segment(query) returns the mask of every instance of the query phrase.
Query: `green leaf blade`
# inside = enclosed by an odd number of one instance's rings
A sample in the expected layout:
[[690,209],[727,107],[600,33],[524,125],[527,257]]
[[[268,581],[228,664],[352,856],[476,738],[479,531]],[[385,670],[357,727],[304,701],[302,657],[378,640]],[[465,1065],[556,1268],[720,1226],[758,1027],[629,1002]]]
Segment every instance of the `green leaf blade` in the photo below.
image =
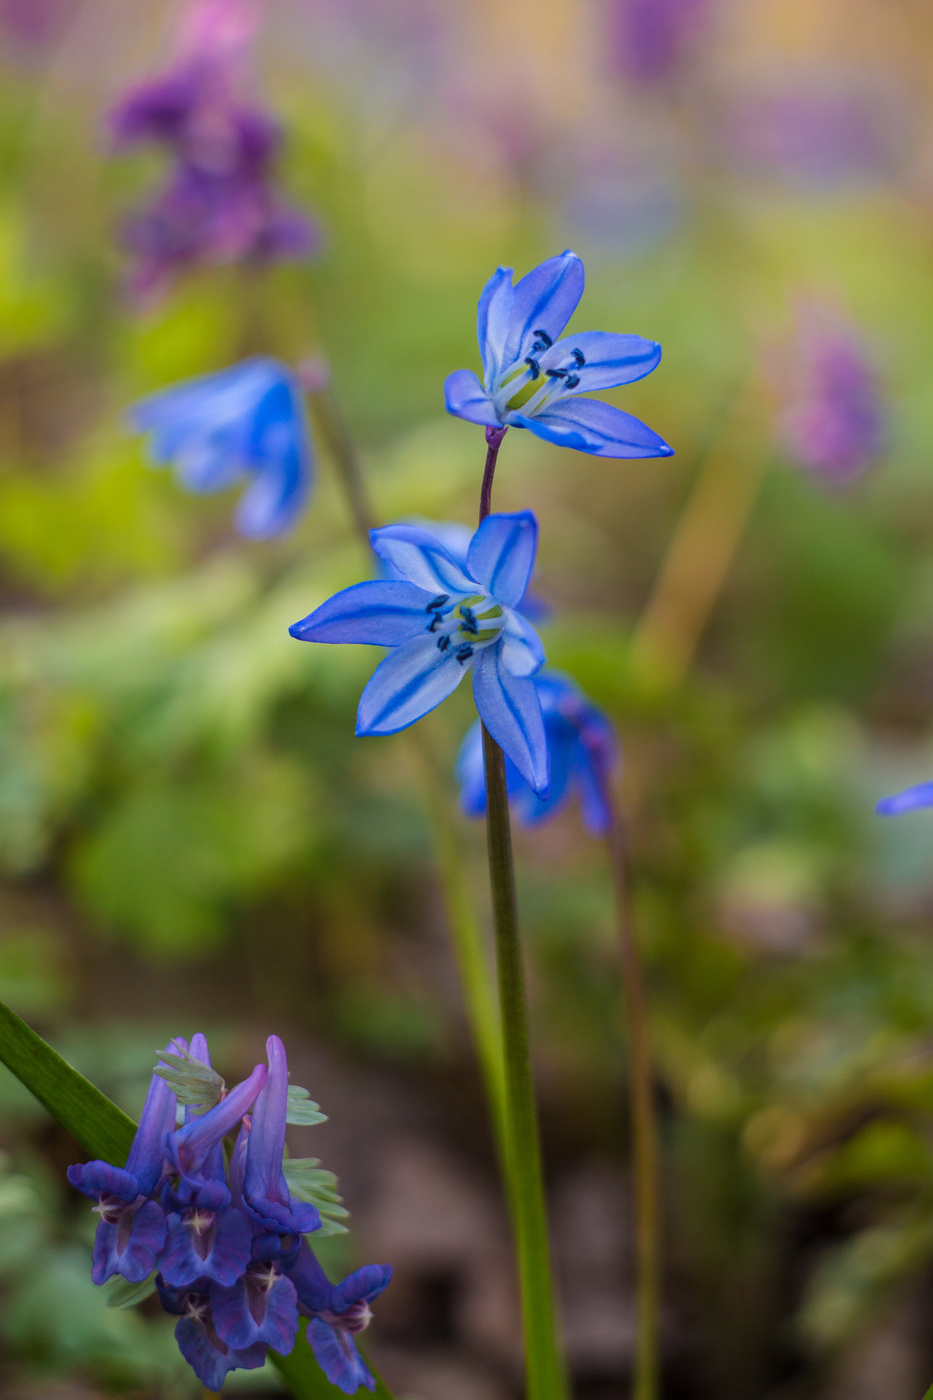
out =
[[99,1158],[121,1167],[126,1161],[136,1130],[134,1121],[62,1057],[8,1007],[0,1001],[0,1059],[48,1111],[80,1144],[91,1158]]

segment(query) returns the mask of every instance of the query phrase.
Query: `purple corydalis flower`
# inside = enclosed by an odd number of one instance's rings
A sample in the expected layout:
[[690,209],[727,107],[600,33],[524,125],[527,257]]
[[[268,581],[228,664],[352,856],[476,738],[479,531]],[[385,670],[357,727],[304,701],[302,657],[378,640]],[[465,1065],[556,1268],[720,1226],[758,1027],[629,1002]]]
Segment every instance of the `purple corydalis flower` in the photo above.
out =
[[[116,1273],[132,1282],[140,1282],[148,1277],[165,1242],[167,1229],[164,1213],[154,1197],[162,1183],[167,1166],[164,1140],[175,1121],[176,1095],[161,1077],[153,1075],[139,1125],[124,1169],[99,1160],[68,1167],[67,1176],[73,1186],[99,1203],[94,1208],[100,1217],[93,1253],[92,1281],[100,1285]],[[175,1041],[167,1049],[172,1052],[185,1049],[185,1042]]]
[[928,781],[908,788],[894,795],[883,798],[876,805],[875,811],[881,816],[896,816],[911,811],[933,807],[933,782]]
[[777,433],[791,456],[831,486],[844,486],[855,479],[877,460],[883,449],[886,425],[885,405],[877,369],[861,334],[842,316],[815,302],[799,307],[794,341],[785,356],[786,368],[775,376],[783,403],[776,420]]
[[298,387],[288,367],[269,357],[253,357],[225,370],[195,378],[152,395],[136,404],[130,412],[132,427],[149,434],[150,454],[156,465],[174,464],[177,478],[185,488],[197,494],[219,491],[245,478],[247,485],[236,512],[236,529],[249,538],[268,538],[284,532],[296,523],[309,499],[313,469],[313,450]]
[[[609,719],[569,678],[554,672],[542,672],[533,679],[541,704],[550,763],[551,789],[545,798],[538,797],[508,758],[506,763],[509,799],[521,824],[535,826],[555,816],[573,797],[579,800],[586,829],[595,835],[605,835],[614,823],[610,784],[620,756],[617,738]],[[470,816],[481,816],[486,810],[485,775],[481,730],[477,724],[466,734],[456,763],[463,810]]]
[[130,289],[141,304],[152,303],[166,289],[175,273],[185,266],[238,262],[257,263],[307,256],[316,246],[317,233],[310,221],[282,201],[271,175],[280,144],[280,127],[269,115],[240,96],[248,81],[248,46],[256,26],[256,15],[235,0],[201,0],[183,19],[175,67],[161,77],[133,88],[112,110],[108,121],[117,149],[152,142],[168,147],[176,163],[156,198],[123,223],[123,240],[137,258]]
[[651,373],[661,358],[661,346],[637,336],[588,331],[560,338],[584,291],[584,271],[582,261],[570,249],[533,269],[513,287],[512,269],[500,267],[487,282],[478,305],[477,332],[484,373],[483,384],[471,370],[455,370],[444,383],[447,412],[494,431],[510,426],[528,429],[546,441],[603,457],[624,458],[670,456],[673,450],[640,420],[607,403],[577,395],[631,383]]
[[880,110],[867,94],[849,91],[830,91],[823,85],[814,88],[800,87],[790,91],[754,94],[739,102],[731,116],[726,139],[741,163],[757,175],[765,172],[818,192],[882,177],[891,171],[892,157]]
[[285,1271],[297,1290],[299,1312],[310,1319],[307,1335],[318,1363],[330,1381],[347,1394],[352,1394],[362,1385],[373,1391],[376,1383],[352,1338],[367,1327],[371,1317],[369,1305],[388,1285],[393,1273],[391,1265],[369,1265],[357,1270],[338,1285],[331,1285],[307,1242],[303,1242],[296,1261]]
[[[94,1281],[101,1283],[115,1271],[138,1283],[153,1273],[163,1309],[179,1318],[174,1334],[181,1352],[206,1388],[219,1391],[228,1372],[262,1366],[270,1346],[283,1355],[291,1352],[297,1334],[299,1310],[324,1329],[314,1344],[322,1368],[347,1394],[374,1383],[350,1338],[369,1322],[368,1304],[390,1280],[389,1266],[368,1266],[336,1286],[327,1281],[301,1236],[321,1226],[317,1209],[290,1196],[282,1167],[288,1106],[288,1073],[284,1047],[276,1035],[267,1039],[268,1068],[263,1064],[227,1094],[219,1076],[187,1073],[185,1063],[211,1066],[206,1038],[198,1033],[190,1043],[174,1040],[166,1052],[174,1082],[196,1087],[197,1104],[186,1103],[184,1126],[175,1127],[176,1093],[159,1073],[154,1074],[143,1114],[125,1169],[97,1161],[68,1169],[71,1183],[98,1201],[102,1217],[94,1259]],[[240,1126],[227,1177],[221,1140]],[[201,1113],[201,1093],[214,1105]]]
[[473,534],[464,564],[459,563],[429,529],[399,524],[369,533],[375,554],[398,573],[398,580],[364,582],[337,594],[288,630],[296,639],[332,643],[359,643],[393,648],[363,690],[357,715],[357,735],[393,734],[421,718],[455,690],[468,670],[472,670],[475,705],[489,731],[537,793],[547,794],[548,758],[539,698],[531,678],[544,662],[544,651],[536,631],[517,609],[526,592],[535,561],[538,525],[532,512],[489,515]]
[[622,76],[634,82],[647,85],[662,82],[674,75],[700,31],[711,7],[710,0],[613,0],[609,11],[611,56],[613,65]]

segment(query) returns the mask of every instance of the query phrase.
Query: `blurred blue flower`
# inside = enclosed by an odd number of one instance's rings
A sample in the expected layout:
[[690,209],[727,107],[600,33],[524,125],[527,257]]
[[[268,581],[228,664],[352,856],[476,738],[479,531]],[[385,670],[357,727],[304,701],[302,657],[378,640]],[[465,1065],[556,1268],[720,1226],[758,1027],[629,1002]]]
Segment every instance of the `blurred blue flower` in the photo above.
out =
[[915,810],[933,807],[933,782],[928,781],[913,786],[894,795],[881,799],[876,805],[876,813],[885,816],[894,816]]
[[130,285],[134,297],[145,305],[163,294],[175,272],[187,266],[239,262],[257,263],[304,256],[315,250],[319,235],[311,221],[282,201],[272,176],[281,141],[281,130],[273,118],[240,95],[249,84],[248,50],[256,28],[256,13],[235,0],[200,0],[183,14],[176,40],[176,64],[163,76],[132,87],[110,111],[108,122],[117,150],[149,142],[166,146],[175,160],[167,180],[151,201],[122,223],[122,239],[137,258]]
[[300,640],[334,643],[360,643],[393,648],[364,688],[358,709],[357,735],[392,734],[411,725],[451,694],[472,667],[475,704],[486,727],[533,789],[543,796],[548,788],[548,757],[539,698],[531,678],[544,662],[544,650],[534,629],[518,610],[533,569],[537,544],[537,522],[531,512],[488,515],[472,537],[464,564],[459,563],[430,529],[400,524],[372,531],[369,538],[378,557],[397,571],[398,579],[362,583],[342,591],[288,630]]
[[[206,1038],[196,1034],[189,1047],[183,1039],[171,1042],[154,1076],[125,1170],[100,1161],[70,1167],[67,1175],[74,1186],[96,1200],[100,1216],[91,1278],[98,1284],[117,1272],[132,1282],[142,1282],[152,1274],[164,1310],[180,1318],[174,1332],[180,1350],[204,1386],[219,1391],[228,1372],[262,1366],[270,1348],[288,1355],[297,1335],[299,1310],[311,1319],[311,1343],[324,1372],[347,1393],[376,1385],[350,1337],[369,1323],[368,1303],[390,1282],[391,1266],[367,1266],[336,1285],[330,1284],[301,1235],[321,1226],[317,1208],[291,1196],[282,1168],[288,1112],[288,1072],[284,1044],[274,1035],[266,1043],[268,1066],[258,1064],[249,1078],[228,1092],[211,1068]],[[222,1138],[241,1125],[229,1167],[225,1168]],[[185,1123],[175,1128],[177,1094],[172,1084],[185,1089]]]
[[131,409],[132,426],[150,435],[150,452],[156,465],[173,463],[178,480],[188,490],[197,493],[220,491],[244,477],[249,482],[238,506],[235,519],[238,531],[247,537],[267,538],[284,532],[296,523],[309,498],[312,478],[312,446],[298,388],[288,369],[273,358],[253,357],[223,371],[201,376],[149,396]]
[[791,456],[831,486],[847,485],[877,460],[884,446],[887,412],[877,367],[862,336],[849,321],[826,305],[809,301],[798,308],[796,334],[786,356],[788,364],[779,393],[784,402],[777,419],[777,432]]
[[[607,834],[614,818],[609,785],[620,758],[616,733],[606,715],[566,676],[551,671],[539,673],[534,680],[541,705],[550,763],[550,791],[544,799],[538,796],[507,757],[507,779],[510,801],[521,824],[532,827],[551,818],[575,796],[580,802],[584,823],[593,835]],[[466,734],[457,760],[457,775],[460,785],[461,805],[466,815],[481,816],[486,808],[485,775],[481,729],[477,723]]]
[[582,261],[570,250],[539,265],[513,286],[511,269],[500,267],[487,283],[479,300],[477,331],[484,372],[483,384],[471,370],[458,370],[444,382],[447,412],[494,430],[510,426],[527,428],[546,441],[600,456],[618,458],[669,456],[673,450],[640,420],[605,402],[576,396],[583,393],[628,384],[649,375],[661,358],[661,346],[637,336],[588,331],[559,339],[584,291],[584,271]]

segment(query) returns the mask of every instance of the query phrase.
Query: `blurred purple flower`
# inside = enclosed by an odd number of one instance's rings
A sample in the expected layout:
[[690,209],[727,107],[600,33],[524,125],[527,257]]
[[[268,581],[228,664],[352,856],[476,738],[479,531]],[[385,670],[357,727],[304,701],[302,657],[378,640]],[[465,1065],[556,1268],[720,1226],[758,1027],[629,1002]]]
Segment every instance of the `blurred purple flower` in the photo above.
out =
[[825,90],[824,86],[767,94],[754,94],[742,100],[732,112],[727,135],[728,144],[742,163],[756,173],[766,172],[792,182],[822,190],[884,177],[891,169],[892,157],[890,138],[878,104],[863,92]]
[[711,7],[710,0],[613,0],[610,10],[610,50],[612,65],[621,76],[634,82],[647,85],[664,81],[675,73],[701,29]]
[[4,56],[27,59],[39,55],[62,38],[76,11],[78,0],[0,0],[0,34],[5,42]]
[[883,798],[876,805],[875,811],[882,816],[896,816],[911,811],[933,807],[933,782],[928,781],[913,786],[894,795]]
[[845,486],[862,474],[880,455],[885,439],[886,411],[877,369],[862,336],[844,317],[817,303],[806,303],[799,308],[795,336],[786,356],[786,369],[779,368],[776,378],[782,405],[776,419],[777,434],[792,457],[831,486]]
[[164,184],[152,200],[123,222],[122,239],[137,261],[130,280],[131,294],[143,305],[156,301],[180,269],[204,264],[259,263],[306,256],[315,249],[319,237],[311,221],[283,201],[271,175],[281,142],[281,130],[273,118],[241,95],[249,88],[248,48],[257,24],[254,13],[237,0],[200,0],[186,12],[178,33],[176,65],[161,77],[132,87],[109,113],[108,122],[116,150],[147,143],[163,145],[176,160]]

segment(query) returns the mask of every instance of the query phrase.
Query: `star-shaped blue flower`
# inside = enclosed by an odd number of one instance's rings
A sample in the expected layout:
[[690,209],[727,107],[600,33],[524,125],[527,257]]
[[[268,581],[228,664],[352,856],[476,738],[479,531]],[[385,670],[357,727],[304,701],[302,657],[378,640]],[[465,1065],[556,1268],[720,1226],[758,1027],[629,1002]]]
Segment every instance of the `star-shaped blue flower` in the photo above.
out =
[[[509,759],[506,764],[509,799],[520,822],[529,827],[553,818],[574,796],[579,800],[585,825],[594,836],[608,833],[613,820],[610,786],[612,774],[619,761],[619,745],[609,718],[569,678],[550,670],[533,678],[542,709],[550,763],[550,791],[544,799],[535,793]],[[485,773],[481,733],[477,724],[465,736],[457,762],[457,776],[460,784],[461,806],[468,816],[481,816],[486,810]]]
[[477,330],[484,373],[483,384],[471,370],[459,370],[448,376],[444,389],[448,412],[488,428],[521,427],[550,442],[603,457],[626,458],[669,456],[674,450],[640,420],[607,403],[577,395],[631,383],[648,375],[661,360],[661,346],[638,336],[591,331],[560,338],[584,291],[584,271],[582,261],[570,249],[533,269],[513,287],[512,269],[499,267],[487,283],[479,300]]
[[333,643],[362,643],[393,648],[364,688],[359,705],[356,733],[360,735],[392,734],[411,725],[452,693],[472,668],[475,704],[486,727],[536,793],[546,796],[548,785],[548,753],[538,692],[531,678],[546,659],[535,628],[517,611],[534,567],[538,525],[532,512],[488,515],[473,536],[461,565],[428,528],[399,524],[370,532],[374,552],[395,570],[396,578],[360,583],[336,595],[288,630],[297,639]]
[[195,378],[142,399],[131,411],[131,422],[139,430],[150,434],[150,453],[156,465],[174,464],[177,479],[187,490],[197,493],[217,492],[245,478],[247,486],[236,511],[237,530],[247,537],[266,538],[281,534],[295,524],[310,497],[313,464],[311,442],[297,385],[287,367],[269,357],[253,357],[225,370]]

